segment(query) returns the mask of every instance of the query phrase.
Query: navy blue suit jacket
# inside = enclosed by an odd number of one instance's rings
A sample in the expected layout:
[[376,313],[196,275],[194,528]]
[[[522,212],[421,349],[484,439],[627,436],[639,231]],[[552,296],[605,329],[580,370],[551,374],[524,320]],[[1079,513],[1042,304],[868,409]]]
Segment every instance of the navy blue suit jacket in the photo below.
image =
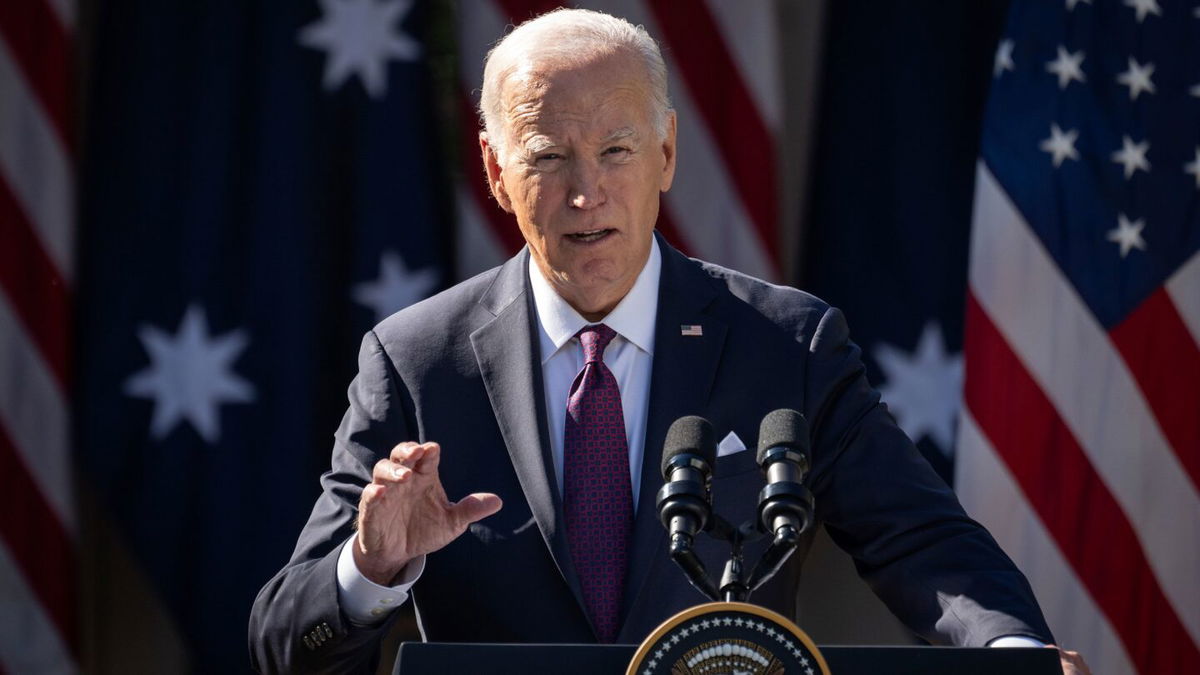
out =
[[[800,410],[810,422],[814,466],[806,482],[815,494],[817,519],[854,559],[859,573],[904,623],[932,643],[980,646],[1000,635],[1028,635],[1048,642],[1052,639],[1027,582],[986,531],[964,514],[954,494],[936,475],[892,419],[866,380],[859,354],[840,312],[812,296],[683,256],[659,238],[663,259],[644,458],[619,642],[638,642],[668,616],[703,601],[666,555],[666,533],[656,517],[655,496],[660,486],[659,455],[669,425],[680,416],[695,414],[711,420],[719,439],[732,430],[752,449],[718,459],[713,483],[714,509],[735,523],[752,516],[763,480],[753,460],[759,422],[767,412],[784,407]],[[350,537],[361,490],[370,481],[372,466],[402,440],[436,440],[442,445],[441,478],[451,500],[479,490],[498,493],[506,506],[439,552],[432,553],[412,595],[424,634],[428,640],[490,642],[592,642],[596,639],[585,611],[562,524],[562,505],[551,459],[532,296],[527,273],[527,250],[501,266],[391,316],[365,337],[359,357],[360,372],[349,388],[350,407],[336,435],[331,468],[321,479],[323,489],[289,563],[259,592],[250,621],[250,646],[253,665],[264,672],[370,672],[389,621],[375,628],[352,627],[338,608],[335,564],[342,544]],[[799,569],[811,540],[811,531],[783,571],[753,597],[757,602],[794,617]],[[701,535],[697,546],[709,570],[719,574],[729,549]],[[313,649],[302,642],[315,629],[329,636]],[[681,336],[680,325],[701,325],[702,336]],[[765,542],[746,551],[753,562]]]

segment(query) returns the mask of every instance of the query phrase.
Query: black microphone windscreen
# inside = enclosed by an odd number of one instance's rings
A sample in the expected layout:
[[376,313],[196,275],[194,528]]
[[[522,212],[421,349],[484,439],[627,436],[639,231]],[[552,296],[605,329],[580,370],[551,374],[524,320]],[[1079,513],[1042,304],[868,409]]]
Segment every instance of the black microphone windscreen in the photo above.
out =
[[761,466],[767,451],[772,448],[783,446],[807,453],[809,442],[808,425],[803,415],[792,409],[778,409],[765,416],[761,422],[758,440],[757,461]]
[[694,454],[705,460],[710,468],[715,466],[717,449],[714,431],[710,423],[701,416],[686,416],[678,419],[672,424],[667,433],[663,448],[661,470],[665,480],[670,480],[670,463],[677,456],[683,454]]

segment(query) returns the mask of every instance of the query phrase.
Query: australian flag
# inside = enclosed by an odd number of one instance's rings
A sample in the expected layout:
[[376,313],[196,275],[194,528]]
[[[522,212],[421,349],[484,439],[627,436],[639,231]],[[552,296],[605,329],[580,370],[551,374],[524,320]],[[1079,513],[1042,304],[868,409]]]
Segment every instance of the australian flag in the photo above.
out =
[[[362,334],[380,319],[448,284],[452,226],[441,158],[429,35],[434,24],[429,4],[402,0],[290,0],[247,2],[113,2],[96,4],[94,44],[90,53],[81,214],[77,368],[79,372],[77,448],[93,551],[108,551],[116,560],[91,560],[98,667],[120,671],[114,653],[141,650],[152,656],[151,671],[243,672],[249,669],[244,642],[249,610],[258,588],[286,561],[318,490]],[[117,649],[126,635],[141,634],[148,623],[157,623],[156,639]]]
[[899,423],[938,472],[949,482],[963,373],[961,352],[974,172],[995,47],[1005,24],[1006,0],[951,3],[923,0],[903,3],[831,2],[811,194],[802,252],[800,285],[845,311],[854,341],[862,347],[868,374]]

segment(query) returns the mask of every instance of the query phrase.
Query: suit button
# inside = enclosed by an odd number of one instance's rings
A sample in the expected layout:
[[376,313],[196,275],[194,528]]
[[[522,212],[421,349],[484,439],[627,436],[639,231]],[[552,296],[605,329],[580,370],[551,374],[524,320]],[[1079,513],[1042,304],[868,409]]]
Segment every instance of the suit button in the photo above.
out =
[[310,651],[315,649],[315,645],[307,635],[302,638],[305,645]]
[[322,629],[326,638],[333,638],[333,633],[331,629],[327,623],[322,623],[321,626]]

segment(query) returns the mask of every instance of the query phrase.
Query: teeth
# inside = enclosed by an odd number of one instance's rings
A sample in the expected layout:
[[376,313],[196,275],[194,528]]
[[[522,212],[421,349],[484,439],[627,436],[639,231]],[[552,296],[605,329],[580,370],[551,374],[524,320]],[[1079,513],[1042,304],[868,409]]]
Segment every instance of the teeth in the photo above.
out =
[[572,234],[571,237],[579,239],[594,239],[599,237],[609,231],[606,227],[602,229],[600,229],[582,232]]

